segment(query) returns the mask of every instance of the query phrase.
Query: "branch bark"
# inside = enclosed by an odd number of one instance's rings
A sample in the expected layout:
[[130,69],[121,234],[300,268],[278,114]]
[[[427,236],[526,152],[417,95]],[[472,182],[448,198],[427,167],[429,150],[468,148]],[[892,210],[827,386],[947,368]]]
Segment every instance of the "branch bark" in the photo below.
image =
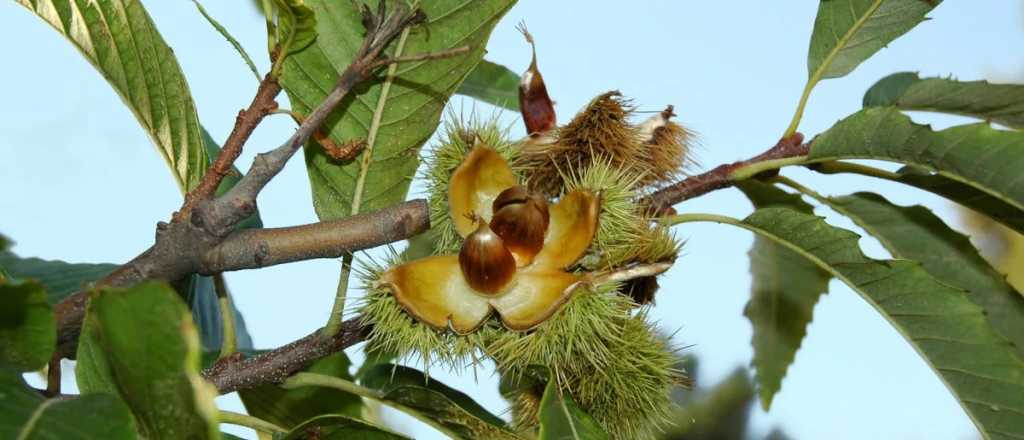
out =
[[266,384],[275,384],[284,382],[291,375],[304,369],[314,361],[347,348],[363,340],[369,332],[369,327],[362,325],[358,318],[352,318],[342,324],[342,330],[330,338],[324,338],[319,330],[300,339],[272,351],[250,358],[244,358],[240,356],[228,357],[220,360],[202,372],[204,378],[214,384],[221,394],[247,389]]
[[[258,232],[234,232],[236,224],[255,213],[258,194],[281,170],[298,149],[305,143],[356,84],[371,77],[381,66],[375,63],[385,58],[382,51],[407,27],[421,22],[426,18],[419,9],[409,11],[402,8],[386,17],[382,1],[376,15],[365,7],[363,21],[367,34],[353,61],[342,73],[334,89],[302,123],[291,138],[278,148],[258,155],[249,170],[231,190],[216,199],[210,196],[241,151],[242,145],[262,118],[277,108],[273,100],[280,89],[275,80],[270,77],[263,81],[250,109],[239,114],[233,134],[197,189],[187,197],[182,209],[173,215],[171,221],[158,223],[155,243],[148,249],[99,282],[99,286],[127,286],[146,279],[180,280],[194,273],[211,274],[228,267],[240,268],[264,266],[271,253],[278,263],[300,259],[342,255],[333,251],[351,252],[370,244],[378,244],[406,238],[429,227],[427,208],[422,201],[395,207],[381,217],[401,220],[390,224],[379,223],[365,227],[361,231],[375,236],[338,235],[347,237],[347,241],[337,237],[327,240],[311,241],[301,234],[312,233],[321,238],[332,236],[337,225],[311,225]],[[57,322],[58,345],[55,357],[74,357],[88,296],[83,290],[67,297],[54,308]],[[219,263],[224,267],[204,267],[208,263]]]
[[429,226],[429,210],[424,199],[416,199],[389,208],[336,220],[285,228],[248,229],[234,233],[203,255],[200,274],[208,274],[269,266],[291,262],[320,258],[337,258],[348,253],[402,240],[424,232]]
[[[809,152],[809,144],[803,143],[803,134],[797,133],[792,136],[782,139],[774,146],[768,150],[752,158],[728,164],[724,164],[704,173],[689,177],[681,181],[654,192],[644,201],[651,212],[659,216],[668,214],[672,212],[672,206],[683,201],[700,196],[704,194],[736,184],[740,180],[734,178],[735,172],[755,164],[774,160],[806,156]],[[777,168],[764,171],[766,172],[777,172]]]

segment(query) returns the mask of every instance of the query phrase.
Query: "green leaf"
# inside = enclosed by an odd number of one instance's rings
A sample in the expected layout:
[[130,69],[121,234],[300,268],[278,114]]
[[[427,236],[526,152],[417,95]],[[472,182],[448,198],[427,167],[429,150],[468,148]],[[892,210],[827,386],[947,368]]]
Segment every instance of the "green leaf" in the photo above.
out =
[[839,212],[851,218],[855,223],[877,239],[895,257],[919,262],[925,270],[941,282],[967,291],[969,299],[982,308],[992,328],[1013,344],[1019,356],[1024,360],[1024,297],[1007,282],[1004,276],[994,269],[978,252],[967,237],[953,230],[926,208],[919,205],[907,207],[896,206],[877,194],[860,192],[849,196],[828,198],[823,200]]
[[1019,178],[1024,167],[1024,133],[994,129],[983,123],[958,126],[935,132],[929,126],[917,124],[896,109],[883,107],[865,109],[846,118],[819,136],[811,145],[809,161],[816,162],[844,159],[878,159],[913,165],[969,186],[999,200],[1013,209],[1003,217],[1024,218],[1024,179]]
[[[284,428],[291,429],[314,417],[325,414],[343,415],[353,417],[361,416],[362,401],[359,396],[346,392],[330,388],[318,387],[307,387],[292,389],[284,389],[274,385],[263,385],[252,389],[239,391],[239,395],[246,408],[249,415],[268,421]],[[341,378],[351,382],[352,378],[349,372],[350,363],[344,352],[338,352],[315,362],[303,371]]]
[[289,55],[302,50],[309,46],[317,37],[317,19],[313,10],[305,4],[304,0],[275,0],[279,13],[279,24],[282,30],[286,35],[281,43],[281,52]]
[[903,110],[927,111],[954,114],[982,119],[1018,129],[1024,128],[1024,85],[1002,84],[992,84],[986,81],[971,81],[965,82],[944,78],[920,78],[916,73],[904,72],[890,75],[875,83],[866,93],[863,100],[864,107],[893,106]]
[[548,382],[538,408],[538,415],[540,423],[538,440],[597,440],[610,438],[590,415],[586,414],[573,400],[570,396],[561,393],[555,379]]
[[[101,279],[119,266],[107,263],[68,263],[56,260],[45,260],[37,258],[22,258],[10,252],[0,252],[0,264],[14,279],[31,279],[38,280],[46,290],[46,300],[51,305],[55,305],[66,297]],[[199,328],[203,347],[215,349],[221,348],[222,330],[218,303],[211,278],[194,275],[183,291],[183,298],[189,303],[194,320]],[[236,327],[236,335],[239,347],[245,349],[253,348],[252,341],[241,313],[232,304]]]
[[458,89],[457,93],[500,107],[514,111],[519,111],[518,94],[520,76],[504,66],[485,60],[481,60]]
[[15,0],[36,14],[68,39],[107,80],[136,117],[170,167],[181,190],[191,189],[198,184],[208,164],[202,141],[197,114],[187,83],[173,52],[160,35],[143,6],[138,0]]
[[789,248],[828,271],[863,297],[896,328],[940,376],[984,435],[993,439],[1024,438],[1024,365],[1009,342],[990,327],[983,309],[972,302],[966,292],[936,280],[918,263],[905,260],[876,260],[866,257],[857,245],[859,236],[852,232],[829,225],[820,218],[784,208],[765,208],[755,212],[742,221],[719,216],[695,215],[675,221],[713,221],[742,227]]
[[80,343],[76,373],[80,389],[86,393],[97,391],[115,391],[128,405],[138,423],[141,435],[151,439],[218,438],[219,432],[214,403],[216,392],[199,374],[200,351],[198,338],[187,308],[176,292],[163,284],[148,282],[126,289],[104,289],[97,292],[90,301],[82,332],[84,340]]
[[[357,138],[367,140],[367,146],[354,161],[339,164],[312,143],[305,149],[307,167],[313,191],[314,207],[320,219],[333,219],[382,208],[403,200],[418,164],[418,149],[434,132],[445,104],[482,57],[487,39],[494,25],[513,4],[515,0],[483,0],[471,2],[460,0],[436,0],[419,3],[429,21],[405,33],[387,51],[392,55],[411,55],[470,45],[470,53],[444,59],[405,63],[393,67],[393,75],[382,74],[378,79],[364,82],[347,97],[324,125],[324,131],[338,144]],[[306,0],[319,18],[317,25],[318,39],[306,49],[285,59],[281,80],[295,111],[308,115],[334,87],[338,76],[351,62],[365,35],[358,4],[346,1]]]
[[896,172],[897,178],[892,180],[934,193],[985,215],[1024,235],[1024,212],[1001,200],[971,186],[958,181],[917,167],[908,166],[902,168]]
[[0,252],[0,265],[15,279],[33,279],[41,283],[46,292],[46,300],[51,305],[55,305],[69,295],[78,291],[89,283],[99,280],[117,268],[116,264],[98,263],[69,263],[57,260],[47,260],[36,258],[22,258],[13,253],[9,252]]
[[371,368],[361,378],[362,384],[381,393],[380,400],[388,404],[403,407],[418,418],[434,427],[450,437],[464,439],[494,439],[515,437],[505,426],[504,421],[489,412],[467,395],[449,387],[436,380],[430,380],[421,372],[411,368],[389,364],[381,364]]
[[[753,330],[752,344],[754,351],[753,364],[761,402],[764,409],[769,409],[774,396],[780,389],[788,367],[792,363],[806,333],[807,326],[812,320],[814,307],[821,295],[827,292],[830,274],[789,249],[762,237],[755,237],[753,246],[749,253],[751,261],[752,287],[751,298],[744,310],[744,314],[751,322]],[[738,186],[757,208],[773,206],[787,207],[808,214],[813,214],[813,207],[794,195],[767,184],[749,180]]]
[[849,73],[875,53],[926,19],[925,15],[939,4],[942,0],[821,0],[815,22],[808,55],[808,69],[812,84],[821,79],[841,77]]
[[45,291],[39,283],[31,281],[16,283],[0,279],[0,366],[5,364],[20,371],[32,371],[41,370],[50,359],[56,344],[56,330],[55,319],[47,302]]
[[408,438],[389,431],[385,429],[364,421],[345,416],[332,414],[313,418],[296,427],[285,436],[283,440],[301,440],[308,439],[308,433],[313,429],[319,435],[315,438],[322,440],[348,440],[352,439],[367,440],[403,440]]
[[90,440],[95,439],[128,440],[137,438],[131,414],[123,402],[108,394],[90,394],[72,398],[44,399],[39,392],[30,388],[18,372],[0,366],[0,438],[26,440]]

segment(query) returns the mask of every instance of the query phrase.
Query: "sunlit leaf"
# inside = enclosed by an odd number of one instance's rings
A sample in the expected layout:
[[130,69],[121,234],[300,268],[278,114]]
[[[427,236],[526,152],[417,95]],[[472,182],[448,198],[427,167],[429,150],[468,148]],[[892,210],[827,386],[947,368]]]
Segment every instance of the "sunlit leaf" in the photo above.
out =
[[[360,416],[363,405],[360,397],[340,390],[321,387],[307,387],[292,389],[284,389],[271,383],[253,388],[239,391],[239,395],[247,410],[248,414],[289,429],[296,427],[314,417],[325,414],[332,414],[353,417]],[[339,352],[317,361],[303,371],[338,377],[347,380],[352,380],[349,370],[350,363],[344,352]]]
[[[418,149],[434,132],[445,104],[482,57],[487,39],[495,23],[513,4],[514,0],[483,0],[472,2],[457,0],[438,0],[419,3],[428,20],[397,39],[386,52],[393,55],[410,55],[468,46],[471,52],[449,58],[397,64],[393,77],[384,74],[361,85],[343,101],[324,126],[324,131],[339,145],[356,138],[367,141],[367,147],[352,162],[340,163],[332,159],[316,144],[306,145],[306,159],[316,212],[321,219],[332,219],[381,208],[403,200],[418,164]],[[306,4],[316,12],[318,37],[308,48],[287,58],[282,71],[281,83],[291,99],[293,109],[302,114],[309,114],[333,88],[339,74],[352,60],[365,35],[359,4],[346,1],[306,0]],[[369,2],[370,10],[376,10],[375,2]]]
[[1024,163],[1024,133],[994,129],[983,123],[958,126],[935,132],[929,126],[917,124],[896,109],[885,107],[865,109],[846,118],[822,134],[812,143],[809,158],[813,162],[841,159],[875,159],[903,163],[936,173],[941,176],[962,183],[999,200],[1013,210],[1002,215],[1014,218],[1024,218],[1024,179],[1020,178]]
[[172,50],[163,39],[139,0],[15,0],[33,12],[66,37],[106,79],[134,114],[170,167],[181,190],[191,189],[198,184],[208,164],[195,107],[185,78]]
[[926,19],[925,15],[939,4],[942,0],[820,0],[808,55],[808,71],[812,83],[820,79],[836,78],[846,75],[875,53]]

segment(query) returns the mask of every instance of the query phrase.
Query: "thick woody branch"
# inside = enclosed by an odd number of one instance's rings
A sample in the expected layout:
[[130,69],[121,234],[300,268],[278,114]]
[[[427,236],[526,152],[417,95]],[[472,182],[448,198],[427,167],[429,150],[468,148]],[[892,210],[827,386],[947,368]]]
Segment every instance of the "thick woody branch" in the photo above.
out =
[[222,359],[203,372],[204,378],[213,383],[222,394],[255,387],[260,385],[281,383],[293,374],[304,369],[314,361],[345,349],[363,340],[370,330],[362,325],[357,317],[343,322],[341,331],[330,338],[324,338],[319,330],[298,340],[269,352],[250,358],[244,358],[237,356]]
[[803,143],[803,137],[799,132],[792,136],[781,140],[774,146],[768,150],[750,159],[722,165],[704,173],[690,177],[652,193],[646,200],[651,212],[657,215],[662,215],[672,212],[672,206],[683,201],[720,189],[732,186],[743,179],[753,177],[742,171],[776,172],[779,166],[787,165],[786,160],[808,155],[810,145]]
[[291,262],[320,258],[338,258],[345,254],[394,242],[419,234],[429,228],[429,211],[425,200],[417,199],[385,209],[336,220],[285,228],[250,229],[235,232],[203,255],[200,271],[205,274],[256,268]]
[[[318,128],[355,85],[374,75],[376,61],[383,58],[382,52],[406,27],[422,22],[425,18],[421,11],[401,11],[385,17],[382,1],[377,16],[364,7],[364,24],[367,30],[366,38],[351,64],[341,74],[337,85],[312,113],[307,117],[289,140],[274,150],[258,155],[249,171],[228,193],[214,199],[204,196],[211,186],[214,190],[221,179],[216,174],[229,170],[247,136],[263,116],[273,111],[273,98],[280,91],[275,81],[264,81],[251,107],[252,114],[240,115],[241,122],[211,168],[212,175],[173,218],[169,223],[158,223],[155,244],[97,284],[105,286],[127,286],[146,279],[177,281],[195,273],[216,273],[203,266],[211,252],[230,238],[238,223],[256,211],[256,199],[259,193]],[[295,261],[303,255],[319,256],[332,254],[339,249],[358,250],[358,244],[327,240],[321,242],[326,249],[313,249],[317,243],[306,241],[296,245],[293,240],[306,240],[292,235],[296,232],[314,232],[321,238],[330,235],[331,228],[307,226],[296,230],[272,230],[249,237],[258,240],[251,248],[240,242],[232,241],[219,251],[213,251],[213,260],[227,267],[233,263],[241,268],[247,257],[258,268],[258,260],[270,256],[269,245],[274,242],[278,262]],[[58,330],[58,349],[54,356],[73,357],[87,301],[87,292],[79,292],[66,298],[55,307]],[[415,221],[426,223],[426,208],[422,203],[395,208],[421,210],[421,215],[409,216],[407,211],[398,217],[406,220],[392,224],[386,236],[398,239],[407,238],[402,232],[418,231],[426,228]],[[358,241],[368,243],[381,243],[382,237],[361,237]]]

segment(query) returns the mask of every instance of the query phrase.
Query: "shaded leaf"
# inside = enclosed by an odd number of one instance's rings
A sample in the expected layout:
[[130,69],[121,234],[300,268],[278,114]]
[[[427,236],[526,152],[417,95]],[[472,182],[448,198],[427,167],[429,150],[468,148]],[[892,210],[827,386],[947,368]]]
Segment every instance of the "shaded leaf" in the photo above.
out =
[[444,433],[454,438],[471,439],[485,439],[514,438],[513,434],[506,429],[504,421],[489,412],[467,395],[449,387],[436,380],[430,380],[421,372],[411,368],[389,364],[381,364],[370,369],[360,378],[364,386],[382,392],[381,400],[390,404],[401,406],[418,415],[419,419],[429,423]]
[[[239,391],[239,395],[249,415],[265,420],[287,429],[293,428],[314,417],[325,414],[342,415],[352,417],[360,416],[363,404],[360,397],[350,393],[330,388],[320,387],[307,387],[291,389],[284,389],[275,385],[262,385],[251,389]],[[315,362],[303,371],[341,378],[351,382],[352,378],[349,372],[350,363],[344,352],[338,352]]]
[[[830,275],[825,271],[795,252],[770,240],[756,236],[749,254],[751,261],[752,288],[751,297],[744,310],[744,314],[751,322],[753,331],[752,344],[754,351],[753,364],[762,407],[768,410],[774,396],[779,390],[788,368],[793,361],[805,335],[807,326],[812,320],[814,307],[821,295],[827,291]],[[787,207],[808,214],[813,214],[813,207],[802,200],[799,196],[788,193],[770,185],[751,180],[738,186],[757,208],[773,206]]]
[[160,283],[147,282],[127,289],[104,289],[95,293],[89,304],[83,327],[76,372],[80,388],[84,393],[114,391],[127,403],[139,425],[140,433],[149,439],[218,438],[219,432],[213,400],[217,392],[199,376],[200,352],[198,338],[186,306],[172,289]]
[[[513,4],[514,0],[483,0],[472,2],[457,0],[438,0],[419,3],[429,22],[415,27],[398,39],[387,51],[390,55],[406,55],[437,51],[469,45],[471,50],[466,54],[444,59],[405,63],[395,66],[393,78],[386,75],[363,83],[348,96],[324,125],[324,131],[339,145],[354,139],[366,140],[367,146],[354,161],[343,163],[333,161],[319,146],[307,145],[305,152],[316,212],[321,219],[332,219],[381,208],[403,200],[418,164],[418,149],[432,134],[438,124],[443,106],[482,57],[487,38],[496,22]],[[317,23],[318,39],[306,49],[287,58],[282,71],[281,84],[288,94],[294,110],[308,115],[334,87],[339,73],[350,64],[365,35],[358,4],[344,1],[306,0],[319,18]],[[369,2],[372,10],[376,2]]]
[[0,366],[12,367],[20,371],[32,371],[41,370],[50,359],[56,344],[56,330],[55,321],[42,286],[38,282],[29,281],[17,283],[0,279]]
[[676,416],[677,424],[662,440],[692,440],[735,439],[747,438],[747,430],[749,423],[750,409],[755,397],[754,387],[748,378],[745,369],[739,369],[711,388],[701,393],[699,397],[680,408]]
[[46,300],[51,305],[55,305],[63,299],[91,283],[104,277],[118,267],[118,265],[105,263],[69,263],[57,260],[46,260],[38,258],[22,258],[13,253],[9,252],[0,252],[0,265],[9,273],[12,278],[21,279],[32,279],[41,283],[46,292]]
[[[5,268],[12,278],[38,280],[46,290],[46,300],[51,305],[103,278],[119,266],[115,264],[103,263],[68,263],[57,260],[45,260],[37,258],[22,258],[10,252],[0,252],[0,267]],[[190,282],[186,283],[182,293],[183,297],[189,304],[192,311],[193,318],[200,330],[200,336],[203,346],[210,349],[219,349],[222,341],[222,328],[219,311],[219,306],[211,277],[193,275]],[[253,347],[251,337],[248,333],[243,316],[232,303],[233,312],[235,316],[237,342],[240,348],[249,349]]]
[[903,110],[929,111],[954,114],[983,119],[1017,129],[1024,128],[1024,85],[1002,84],[992,84],[986,81],[960,81],[944,78],[920,78],[917,73],[903,72],[890,75],[878,81],[866,93],[863,100],[864,107],[893,106]]
[[592,417],[584,412],[573,400],[570,396],[561,393],[556,380],[549,380],[540,403],[538,414],[540,422],[538,440],[587,440],[610,439],[608,435]]
[[317,19],[313,10],[305,4],[304,0],[275,0],[279,13],[279,24],[285,36],[280,43],[282,52],[289,55],[302,50],[309,46],[317,38]]
[[38,391],[31,389],[18,372],[0,365],[0,438],[26,440],[91,440],[95,439],[124,440],[137,438],[130,411],[123,402],[108,394],[90,394],[72,398],[44,399]]
[[857,243],[859,236],[852,232],[829,225],[820,218],[784,208],[763,208],[741,221],[720,217],[708,220],[742,227],[787,247],[814,262],[851,287],[893,324],[896,328],[940,376],[984,435],[993,439],[1010,439],[1024,436],[1024,375],[1024,367],[1011,344],[991,328],[982,309],[967,298],[967,292],[936,280],[917,263],[905,260],[875,260],[864,256]]
[[895,181],[916,187],[939,195],[985,215],[1024,235],[1024,212],[998,198],[976,188],[953,179],[917,167],[907,166],[897,171],[897,177]]
[[968,237],[953,230],[926,208],[919,205],[907,207],[896,206],[877,194],[860,192],[848,196],[828,198],[824,201],[839,212],[851,218],[855,223],[880,241],[883,246],[895,257],[917,261],[929,273],[941,282],[968,291],[968,298],[983,309],[991,327],[1014,345],[1019,356],[1024,360],[1024,298],[978,252],[971,243]]
[[160,35],[142,4],[136,0],[15,0],[36,14],[68,39],[107,80],[136,117],[170,167],[180,188],[186,190],[197,186],[208,164],[195,107],[187,83],[173,52]]
[[283,440],[302,440],[310,438],[309,433],[316,432],[316,439],[323,440],[348,440],[352,439],[367,440],[402,440],[408,438],[364,421],[345,416],[332,414],[313,418],[296,427],[285,436]]
[[1024,179],[1019,178],[1024,167],[1024,133],[994,129],[983,123],[951,127],[940,131],[932,131],[929,126],[913,123],[909,117],[892,108],[869,108],[849,116],[819,136],[811,145],[809,159],[814,162],[841,159],[878,159],[913,165],[964,184],[995,198],[1013,208],[1012,212],[1003,213],[1003,217],[1024,218]]
[[837,78],[848,74],[861,63],[924,20],[927,13],[939,4],[942,0],[822,0],[819,4],[808,55],[808,69],[812,84],[819,79]]
[[519,111],[518,98],[518,91],[520,76],[504,66],[482,59],[471,72],[459,88],[457,93],[506,109],[515,111]]

